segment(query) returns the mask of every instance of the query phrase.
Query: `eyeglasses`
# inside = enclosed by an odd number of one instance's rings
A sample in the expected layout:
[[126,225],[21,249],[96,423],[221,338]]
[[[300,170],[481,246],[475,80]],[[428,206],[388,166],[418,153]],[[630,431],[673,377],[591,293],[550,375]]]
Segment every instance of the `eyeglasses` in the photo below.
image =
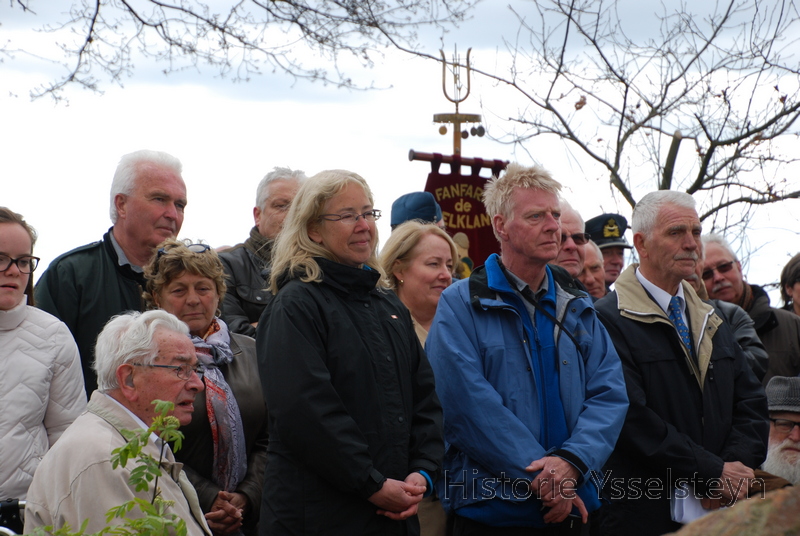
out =
[[575,244],[579,246],[584,245],[591,239],[591,235],[587,233],[565,234],[562,233],[561,238],[561,243],[564,244],[568,238],[572,238]]
[[324,214],[319,216],[320,219],[328,221],[339,221],[347,225],[355,225],[359,218],[362,218],[368,222],[373,222],[377,220],[381,217],[381,210],[370,210],[360,214],[350,212],[339,214]]
[[769,418],[778,432],[788,435],[793,431],[794,427],[800,427],[800,422],[797,422],[785,419],[777,419]]
[[709,280],[713,278],[714,270],[721,274],[727,273],[733,268],[734,262],[730,261],[725,263],[720,264],[714,268],[705,269],[702,273],[702,280]]
[[[185,247],[193,253],[202,253],[212,249],[208,244],[196,243],[194,244],[190,244]],[[157,251],[157,261],[170,250],[175,248],[171,248],[168,250],[165,248],[159,248]]]
[[133,363],[134,366],[138,366],[152,368],[162,368],[174,370],[178,378],[185,381],[190,380],[193,372],[198,375],[199,379],[203,379],[206,369],[204,365],[199,363],[193,366],[188,364],[176,365],[159,365],[151,364]]
[[23,256],[16,259],[4,254],[0,254],[0,272],[3,272],[9,269],[12,264],[16,264],[20,272],[26,274],[32,273],[36,268],[40,260],[38,257],[28,256]]

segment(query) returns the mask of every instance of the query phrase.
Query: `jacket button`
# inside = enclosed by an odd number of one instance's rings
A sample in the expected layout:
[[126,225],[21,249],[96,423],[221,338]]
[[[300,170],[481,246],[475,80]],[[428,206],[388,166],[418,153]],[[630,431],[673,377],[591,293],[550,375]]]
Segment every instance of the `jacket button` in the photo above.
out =
[[398,418],[398,422],[404,422],[404,418],[403,416],[399,416]]
[[370,305],[369,303],[365,303],[364,305],[367,309],[368,307],[369,309]]
[[256,299],[257,301],[261,301],[262,299],[262,297],[261,296],[257,296]]
[[392,357],[387,355],[386,358],[387,361],[390,362],[391,362],[392,359],[390,358]]
[[566,364],[567,366],[568,362],[567,360],[563,360],[562,362],[565,366]]
[[527,371],[531,371],[531,367],[529,365],[527,368]]

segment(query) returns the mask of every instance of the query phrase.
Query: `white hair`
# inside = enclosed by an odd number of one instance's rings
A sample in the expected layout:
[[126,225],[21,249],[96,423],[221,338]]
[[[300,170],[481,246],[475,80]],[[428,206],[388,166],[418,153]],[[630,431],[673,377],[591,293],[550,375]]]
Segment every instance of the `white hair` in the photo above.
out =
[[720,235],[715,233],[711,233],[701,237],[702,242],[704,250],[708,244],[715,244],[719,246],[729,253],[733,261],[739,262],[739,260],[728,241]]
[[142,313],[133,312],[115,316],[107,323],[99,335],[95,348],[95,358],[93,366],[98,378],[98,388],[102,393],[119,387],[116,376],[116,371],[120,365],[134,361],[152,365],[158,355],[158,349],[155,339],[158,330],[165,330],[189,336],[189,327],[172,314],[162,310],[153,310]]
[[293,170],[287,167],[275,167],[271,172],[264,176],[257,188],[256,207],[263,210],[266,202],[269,198],[268,192],[270,183],[279,180],[294,180],[301,184],[307,178],[304,172],[300,170]]
[[788,437],[781,441],[774,441],[770,440],[766,459],[762,465],[762,469],[767,472],[785,479],[796,486],[800,485],[800,462],[791,461],[786,458],[786,453],[780,449],[785,446],[790,446],[796,449],[799,445]]
[[140,150],[122,156],[115,172],[112,182],[110,194],[110,216],[112,223],[116,223],[118,216],[115,204],[115,199],[118,194],[129,195],[133,192],[139,167],[143,164],[151,164],[169,169],[180,175],[182,171],[182,164],[178,159],[164,152],[149,150]]
[[671,190],[659,190],[647,194],[636,204],[633,210],[631,227],[634,234],[638,233],[642,233],[645,237],[650,238],[655,227],[657,218],[660,211],[664,205],[670,204],[694,210],[696,207],[696,203],[690,194],[683,192]]

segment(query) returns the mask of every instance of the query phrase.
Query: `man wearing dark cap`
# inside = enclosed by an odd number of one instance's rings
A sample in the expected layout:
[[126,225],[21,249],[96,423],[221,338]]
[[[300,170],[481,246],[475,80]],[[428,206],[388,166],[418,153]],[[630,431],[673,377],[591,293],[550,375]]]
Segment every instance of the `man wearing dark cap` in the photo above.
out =
[[412,220],[417,220],[428,223],[434,223],[443,228],[442,211],[431,192],[411,192],[400,197],[392,204],[391,215],[391,226],[392,230],[404,222]]
[[632,248],[623,235],[628,228],[627,219],[618,214],[606,213],[586,221],[585,230],[591,235],[591,239],[599,246],[603,254],[606,286],[608,287],[616,281],[624,267],[624,250]]
[[771,379],[766,388],[769,412],[770,427],[768,451],[766,460],[762,466],[765,471],[783,478],[795,485],[800,485],[800,377],[790,377],[776,376]]

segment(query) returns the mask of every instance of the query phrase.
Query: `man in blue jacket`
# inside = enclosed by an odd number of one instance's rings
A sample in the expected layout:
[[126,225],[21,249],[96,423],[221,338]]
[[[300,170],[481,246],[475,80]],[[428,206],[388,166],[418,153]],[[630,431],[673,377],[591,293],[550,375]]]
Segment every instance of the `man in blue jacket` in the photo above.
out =
[[556,258],[564,238],[560,224],[559,184],[543,168],[511,164],[504,175],[487,183],[484,199],[502,255],[493,255],[466,280],[459,281],[443,293],[425,348],[435,372],[437,389],[444,411],[446,450],[444,463],[445,477],[436,487],[445,508],[453,514],[455,535],[579,534],[588,512],[599,507],[599,495],[590,472],[599,472],[615,445],[628,405],[620,360],[587,295],[575,288],[571,278],[562,268],[547,265]]

